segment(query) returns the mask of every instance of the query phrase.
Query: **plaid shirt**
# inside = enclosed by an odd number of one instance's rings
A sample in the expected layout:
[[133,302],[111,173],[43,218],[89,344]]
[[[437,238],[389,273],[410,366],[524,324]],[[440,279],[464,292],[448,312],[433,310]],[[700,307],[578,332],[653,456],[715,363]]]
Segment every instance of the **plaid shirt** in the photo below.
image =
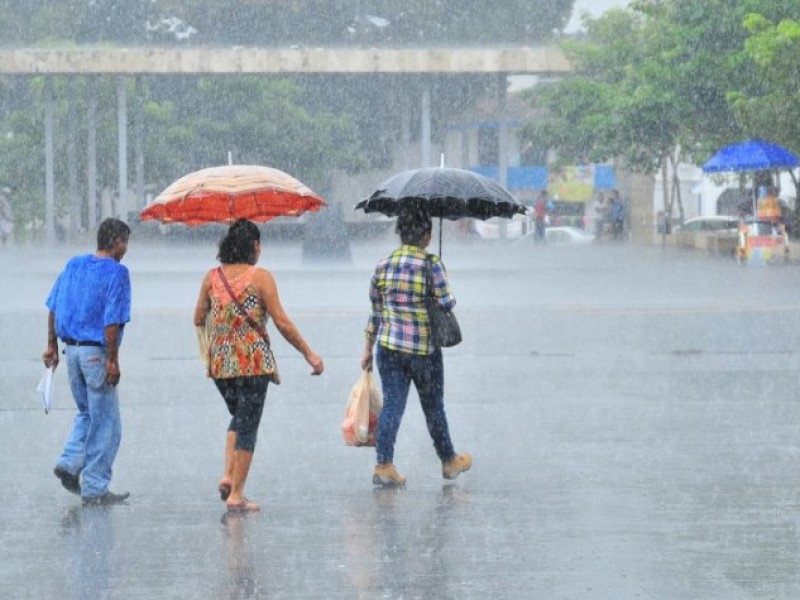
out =
[[[429,280],[427,276],[426,253],[422,248],[410,245],[403,245],[377,264],[370,286],[370,296],[372,311],[365,333],[370,342],[377,342],[386,348],[420,355],[428,355],[435,350],[429,343],[430,329],[425,299],[429,292]],[[431,255],[432,268],[433,294],[443,307],[451,310],[457,302],[450,290],[444,267],[437,256]]]

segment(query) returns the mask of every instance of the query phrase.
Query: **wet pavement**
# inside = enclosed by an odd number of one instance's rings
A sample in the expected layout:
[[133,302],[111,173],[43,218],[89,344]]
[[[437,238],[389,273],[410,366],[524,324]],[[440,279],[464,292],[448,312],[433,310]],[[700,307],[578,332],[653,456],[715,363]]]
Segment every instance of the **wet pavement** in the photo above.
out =
[[198,361],[191,317],[202,274],[214,264],[214,246],[132,241],[127,259],[134,288],[133,317],[121,351],[123,439],[112,489],[132,492],[128,505],[88,509],[62,489],[51,471],[67,435],[73,411],[64,372],[57,372],[55,409],[45,416],[34,390],[43,372],[39,359],[46,340],[44,297],[68,255],[91,247],[0,250],[0,375],[4,384],[0,404],[0,596],[6,598],[543,598],[720,598],[795,598],[800,596],[800,505],[796,475],[800,459],[797,333],[800,329],[800,267],[739,268],[731,262],[673,249],[611,245],[565,248],[445,241],[444,252],[466,341],[445,353],[447,411],[456,448],[474,454],[474,468],[453,482],[444,482],[413,391],[399,437],[395,462],[409,481],[405,490],[373,490],[373,449],[344,447],[339,428],[350,387],[356,381],[368,306],[367,287],[373,263],[395,245],[389,238],[352,245],[352,262],[303,262],[301,244],[266,241],[260,265],[274,270],[285,309],[327,364],[324,376],[312,379],[302,358],[271,328],[284,383],[270,390],[247,492],[264,507],[260,514],[229,518],[216,492],[228,413]]

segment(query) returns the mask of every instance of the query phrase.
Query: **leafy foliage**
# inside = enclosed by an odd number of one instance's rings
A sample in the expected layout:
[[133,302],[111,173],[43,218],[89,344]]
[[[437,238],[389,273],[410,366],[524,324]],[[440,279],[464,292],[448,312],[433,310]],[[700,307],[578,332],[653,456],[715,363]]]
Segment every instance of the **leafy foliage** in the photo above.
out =
[[[587,38],[563,44],[578,70],[577,77],[535,92],[531,98],[536,106],[560,120],[560,127],[552,123],[527,128],[529,135],[558,149],[566,160],[624,157],[630,165],[648,172],[658,167],[660,157],[678,146],[697,159],[708,156],[711,150],[743,136],[757,135],[781,142],[798,139],[796,122],[789,123],[798,103],[796,91],[800,76],[797,21],[784,21],[775,26],[768,18],[785,18],[798,12],[800,4],[797,0],[706,0],[634,0],[627,11],[610,11],[598,19],[589,19]],[[564,107],[569,107],[569,115],[563,115]]]
[[[156,191],[187,171],[226,162],[229,151],[235,162],[267,164],[283,169],[321,191],[334,168],[351,172],[390,165],[402,130],[417,134],[419,119],[416,104],[424,86],[433,86],[432,120],[434,138],[442,133],[446,117],[461,111],[497,82],[492,75],[436,77],[378,76],[299,76],[292,78],[231,76],[209,77],[146,76],[128,80],[128,165],[133,165],[135,143],[142,141],[145,182],[150,191]],[[13,2],[0,0],[0,38],[5,46],[73,46],[82,44],[255,46],[408,45],[420,46],[537,43],[567,23],[574,0],[505,0],[500,11],[496,4],[473,0],[306,0],[197,0],[189,3],[175,0],[78,0]],[[43,78],[0,78],[0,184],[11,186],[15,213],[21,221],[44,218],[44,175]],[[68,116],[74,110],[80,152],[74,153],[81,182],[86,171],[87,112],[90,98],[96,102],[97,168],[98,189],[116,190],[118,183],[116,77],[95,76],[84,78],[53,77],[57,212],[66,211],[64,184],[69,179],[66,140]],[[135,137],[139,125],[143,137]]]
[[[577,71],[575,77],[534,90],[530,97],[540,116],[526,127],[525,134],[530,142],[557,150],[561,162],[598,161],[620,157],[629,168],[650,173],[671,164],[673,177],[680,152],[698,162],[708,157],[713,149],[742,137],[762,137],[795,149],[800,145],[800,126],[794,118],[800,108],[797,92],[800,76],[800,26],[795,19],[800,6],[799,0],[633,0],[626,11],[610,11],[598,19],[587,19],[587,37],[563,44]],[[665,177],[664,198],[669,196]],[[672,212],[670,196],[666,212]]]
[[729,96],[737,117],[747,129],[762,132],[763,136],[796,151],[800,151],[800,125],[796,117],[800,108],[800,96],[796,93],[800,86],[800,22],[786,18],[775,25],[760,14],[750,14],[744,24],[751,35],[745,43],[744,52],[757,66],[759,79],[765,83],[760,90],[744,91],[732,91]]
[[534,43],[565,27],[575,0],[504,0],[501,6],[482,0],[310,0],[299,2],[284,0],[195,0],[191,2],[172,0],[62,0],[58,2],[28,0],[24,2],[0,1],[0,33],[7,44],[30,43],[43,38],[57,38],[85,43],[105,42],[147,44],[179,43],[262,46],[291,45],[313,46],[358,43],[376,45],[437,45],[499,43]]

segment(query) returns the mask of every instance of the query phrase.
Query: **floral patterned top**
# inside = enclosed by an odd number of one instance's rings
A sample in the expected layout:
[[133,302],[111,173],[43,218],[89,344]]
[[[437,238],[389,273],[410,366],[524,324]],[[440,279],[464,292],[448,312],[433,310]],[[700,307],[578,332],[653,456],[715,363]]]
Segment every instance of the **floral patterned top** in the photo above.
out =
[[[252,376],[270,376],[273,382],[279,383],[277,366],[267,338],[266,340],[254,329],[233,301],[227,289],[221,279],[219,271],[215,268],[210,273],[211,291],[210,295],[211,307],[209,317],[209,356],[208,367],[210,377],[217,379]],[[260,323],[266,334],[266,326],[269,315],[253,282],[257,267],[253,265],[235,278],[228,277],[228,283],[242,306],[256,323]]]

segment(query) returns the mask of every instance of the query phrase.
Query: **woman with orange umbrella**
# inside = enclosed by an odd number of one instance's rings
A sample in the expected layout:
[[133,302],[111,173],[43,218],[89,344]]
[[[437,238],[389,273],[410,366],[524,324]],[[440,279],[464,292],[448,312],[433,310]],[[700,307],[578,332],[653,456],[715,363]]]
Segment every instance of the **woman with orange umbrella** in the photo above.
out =
[[224,472],[219,484],[219,492],[229,511],[252,512],[260,510],[260,505],[245,498],[244,489],[251,464],[268,385],[280,383],[279,373],[265,328],[267,320],[271,317],[282,336],[301,353],[312,369],[312,375],[321,375],[324,369],[323,359],[313,351],[284,311],[273,275],[268,271],[256,266],[261,250],[259,227],[243,218],[234,223],[220,243],[218,256],[221,266],[209,271],[203,280],[194,315],[194,324],[199,327],[204,326],[209,315],[211,320],[208,350],[208,372],[223,398],[232,417],[226,435]]
[[210,329],[205,356],[208,372],[222,396],[232,417],[226,436],[224,472],[219,484],[220,496],[230,511],[254,512],[261,507],[244,496],[244,488],[251,463],[268,384],[281,382],[266,330],[267,321],[271,317],[282,336],[300,352],[312,368],[312,375],[320,375],[324,369],[323,361],[308,345],[282,308],[273,274],[256,266],[261,250],[260,231],[252,221],[265,222],[279,216],[299,216],[308,211],[316,211],[326,205],[321,197],[295,178],[275,168],[257,165],[228,165],[202,169],[181,177],[165,189],[140,215],[143,221],[152,219],[167,223],[182,223],[193,226],[209,223],[233,223],[220,243],[218,256],[221,266],[209,271],[203,280],[193,319],[197,328],[205,328],[210,316]]

